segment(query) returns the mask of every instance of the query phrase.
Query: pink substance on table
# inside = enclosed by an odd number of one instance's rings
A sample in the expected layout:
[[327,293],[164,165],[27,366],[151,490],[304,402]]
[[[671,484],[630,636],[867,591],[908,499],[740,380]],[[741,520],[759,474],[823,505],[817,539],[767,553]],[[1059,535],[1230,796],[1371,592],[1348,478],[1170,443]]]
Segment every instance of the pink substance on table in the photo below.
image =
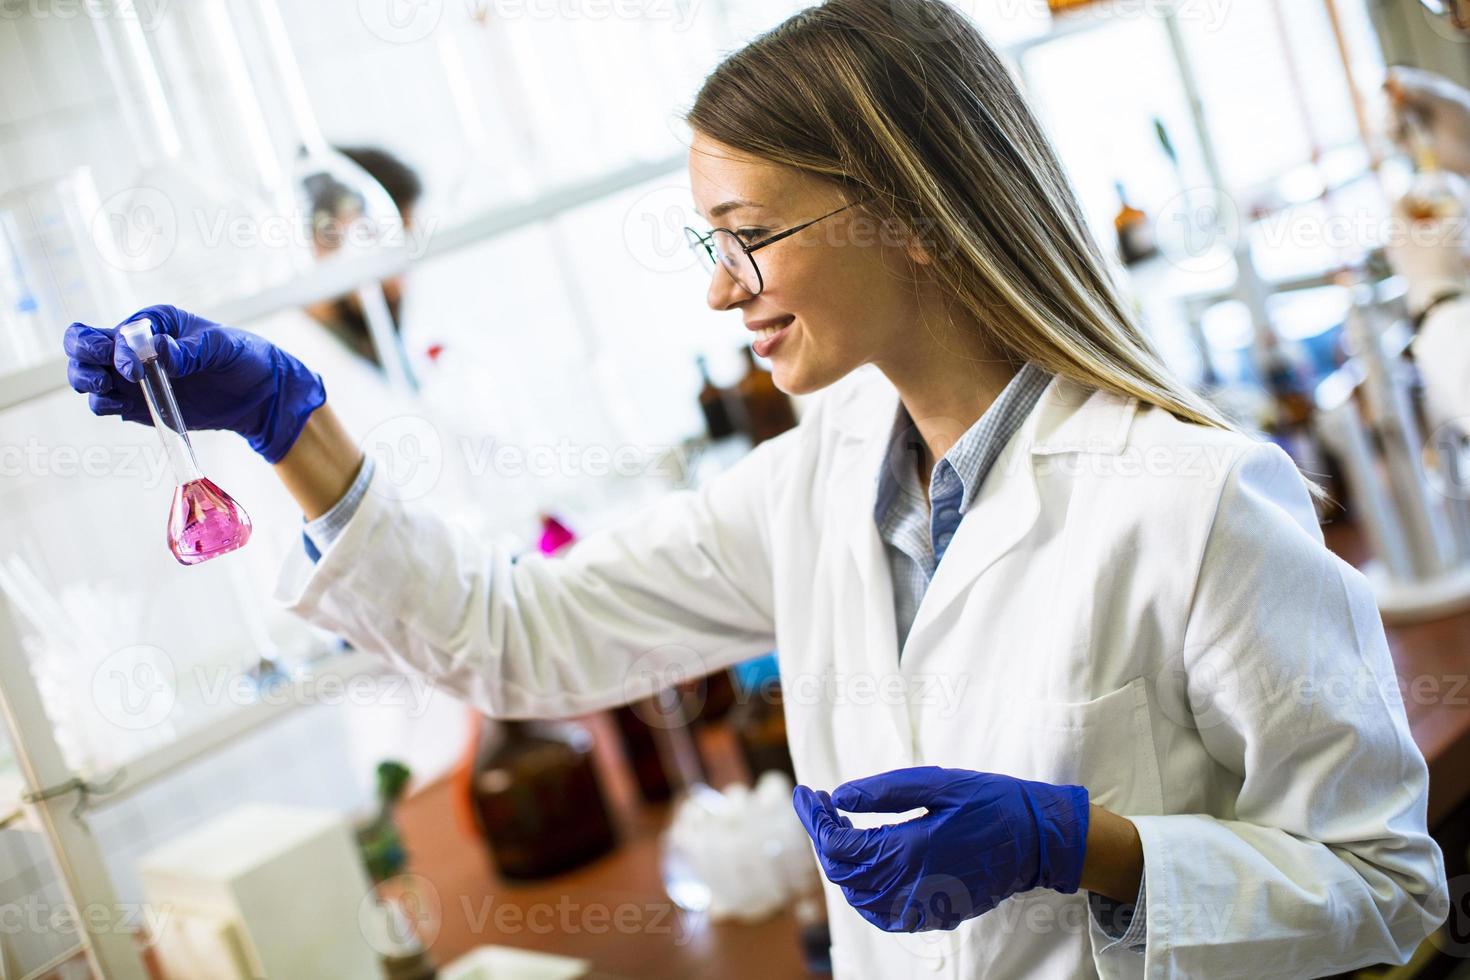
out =
[[169,547],[178,561],[186,565],[198,564],[242,547],[250,538],[252,526],[249,516],[228,494],[207,478],[199,478],[176,488],[169,521]]

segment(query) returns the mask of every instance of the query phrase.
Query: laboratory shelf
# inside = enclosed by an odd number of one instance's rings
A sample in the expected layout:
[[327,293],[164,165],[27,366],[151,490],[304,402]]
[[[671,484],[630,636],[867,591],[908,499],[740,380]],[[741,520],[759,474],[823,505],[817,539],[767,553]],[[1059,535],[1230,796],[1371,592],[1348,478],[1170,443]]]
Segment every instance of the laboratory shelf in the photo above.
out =
[[58,355],[32,365],[0,375],[0,411],[19,405],[54,391],[67,387],[66,370],[66,357]]
[[93,795],[89,804],[95,808],[105,807],[127,798],[156,782],[302,708],[323,704],[315,692],[325,684],[344,684],[357,677],[369,676],[388,669],[382,658],[362,651],[324,657],[308,676],[289,682],[284,689],[273,692],[269,699],[250,703],[124,763],[115,776],[100,774],[93,778],[109,784],[106,794]]
[[[360,286],[404,272],[415,262],[424,262],[554,218],[569,211],[682,170],[687,161],[683,153],[653,160],[637,162],[589,180],[561,186],[524,200],[497,205],[455,225],[423,231],[420,239],[411,235],[406,247],[322,262],[301,275],[254,294],[199,309],[200,314],[223,323],[246,324],[288,309],[297,308],[349,293]],[[0,412],[67,387],[64,356],[59,356],[0,376]]]

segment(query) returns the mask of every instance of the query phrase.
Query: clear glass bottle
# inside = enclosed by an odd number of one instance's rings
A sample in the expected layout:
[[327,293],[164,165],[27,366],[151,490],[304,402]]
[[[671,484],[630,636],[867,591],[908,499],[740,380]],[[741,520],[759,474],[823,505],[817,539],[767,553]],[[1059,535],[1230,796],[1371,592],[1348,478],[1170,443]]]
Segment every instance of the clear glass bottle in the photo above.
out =
[[168,545],[175,558],[183,565],[199,564],[238,549],[248,542],[252,529],[251,521],[242,507],[227,493],[200,471],[170,382],[161,365],[150,319],[142,318],[120,327],[119,334],[142,362],[143,374],[141,384],[152,421],[167,454],[176,482],[168,524]]

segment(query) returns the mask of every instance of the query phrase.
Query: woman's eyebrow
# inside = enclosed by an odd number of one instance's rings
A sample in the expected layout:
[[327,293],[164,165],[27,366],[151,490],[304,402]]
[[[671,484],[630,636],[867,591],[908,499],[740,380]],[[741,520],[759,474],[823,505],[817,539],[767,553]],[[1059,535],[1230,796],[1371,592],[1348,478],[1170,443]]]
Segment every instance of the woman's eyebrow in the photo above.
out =
[[710,209],[708,220],[713,221],[732,211],[742,208],[758,209],[764,207],[758,203],[737,199],[733,199],[721,203]]

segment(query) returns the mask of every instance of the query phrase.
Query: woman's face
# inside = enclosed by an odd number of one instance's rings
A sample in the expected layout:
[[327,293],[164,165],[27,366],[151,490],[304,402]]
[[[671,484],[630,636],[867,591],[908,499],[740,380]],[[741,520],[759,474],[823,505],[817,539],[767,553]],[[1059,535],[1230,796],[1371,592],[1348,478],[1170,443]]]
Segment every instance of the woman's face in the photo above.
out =
[[[753,255],[765,285],[758,297],[738,285],[722,267],[715,268],[706,299],[713,310],[739,310],[759,352],[770,359],[776,384],[788,394],[807,394],[829,385],[861,365],[901,358],[919,330],[920,311],[910,252],[890,235],[879,235],[877,223],[854,207],[829,216],[789,238],[760,249]],[[709,226],[733,230],[749,245],[850,203],[837,185],[733,149],[696,132],[690,151],[690,172],[695,208]],[[762,330],[781,328],[774,340]]]

